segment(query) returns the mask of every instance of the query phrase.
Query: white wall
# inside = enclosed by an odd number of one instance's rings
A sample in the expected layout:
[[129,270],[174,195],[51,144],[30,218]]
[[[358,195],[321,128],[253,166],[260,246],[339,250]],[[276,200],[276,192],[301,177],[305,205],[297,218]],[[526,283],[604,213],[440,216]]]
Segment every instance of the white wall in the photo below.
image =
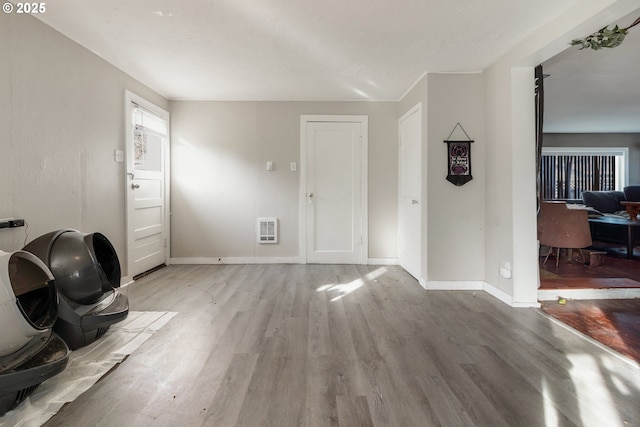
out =
[[[306,114],[344,114],[369,115],[369,258],[397,258],[397,104],[389,102],[218,102],[176,101],[171,103],[172,121],[172,183],[171,194],[172,258],[275,258],[298,258],[298,199],[300,155],[300,116]],[[261,216],[279,217],[280,243],[267,245],[255,243],[255,220]],[[274,161],[275,171],[266,171],[266,161]],[[297,162],[298,172],[289,171],[289,162]]]
[[[484,103],[483,82],[481,74],[428,74],[429,93],[427,146],[428,150],[428,227],[429,281],[482,281],[484,277],[484,263],[481,255],[484,249],[484,217],[485,172],[485,153],[486,149],[484,123],[482,114]],[[447,172],[447,145],[443,141],[447,139],[458,121],[474,142],[471,147],[472,180],[462,186],[456,186],[446,180]],[[457,129],[451,139],[465,139],[464,133]]]
[[[484,100],[482,74],[428,74],[400,101],[399,114],[403,114],[418,102],[423,102],[423,200],[427,200],[423,221],[426,225],[423,237],[426,241],[426,249],[423,253],[423,271],[426,275],[427,287],[436,282],[451,282],[450,288],[460,287],[453,282],[482,282],[484,278],[484,235],[485,149],[483,110]],[[471,147],[473,180],[462,186],[456,186],[445,179],[447,175],[447,146],[444,142],[459,121],[474,142]],[[464,134],[458,129],[452,138],[463,139]]]
[[[533,131],[534,127],[533,100],[533,67],[568,47],[568,41],[585,35],[612,22],[637,8],[637,1],[625,0],[585,0],[523,41],[484,73],[485,77],[486,109],[487,171],[486,214],[487,226],[485,254],[486,281],[505,296],[512,305],[536,305],[537,267],[535,200],[535,176]],[[509,261],[512,268],[512,278],[506,279],[498,275],[499,268]]]
[[114,162],[114,149],[124,149],[124,92],[127,88],[164,108],[168,108],[168,101],[79,45],[28,15],[0,14],[0,99],[0,142],[2,149],[0,160],[0,218],[12,217],[25,218],[29,227],[0,231],[0,250],[11,251],[22,248],[25,243],[47,232],[63,228],[73,228],[83,231],[100,231],[108,237],[116,249],[124,271],[125,249],[125,164]]
[[[481,75],[450,75],[428,74],[411,89],[399,103],[399,116],[418,102],[423,102],[424,164],[426,168],[424,196],[428,198],[428,207],[424,219],[427,226],[423,236],[428,254],[423,263],[429,283],[440,282],[460,283],[484,280],[486,289],[509,304],[517,306],[537,305],[537,290],[538,280],[535,199],[534,85],[533,67],[568,47],[568,41],[589,33],[632,11],[638,5],[629,0],[589,1],[583,2],[521,43]],[[447,188],[452,185],[444,180],[446,156],[442,141],[458,120],[476,141],[472,147],[474,180],[460,188]],[[456,251],[456,239],[467,245],[465,262],[461,263]],[[513,277],[502,277],[499,273],[501,267],[510,267]]]
[[[8,42],[9,38],[10,30],[8,23],[10,17],[6,16],[0,16],[0,62],[0,180],[0,219],[13,217],[13,192],[11,188],[12,175],[13,167],[10,167],[10,160],[13,145],[11,139],[11,84],[10,80],[11,70],[10,61],[4,59],[10,57],[10,47]],[[16,230],[10,230],[4,229],[0,231],[0,250],[10,251],[14,249],[14,241],[17,236]]]

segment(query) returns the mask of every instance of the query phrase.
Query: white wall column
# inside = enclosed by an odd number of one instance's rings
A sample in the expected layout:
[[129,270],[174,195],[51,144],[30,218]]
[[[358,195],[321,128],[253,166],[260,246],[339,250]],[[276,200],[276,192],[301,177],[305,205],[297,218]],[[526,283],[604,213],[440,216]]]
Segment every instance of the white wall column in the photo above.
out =
[[534,67],[518,67],[511,70],[512,124],[512,191],[513,242],[512,278],[513,282],[513,306],[539,306],[537,299],[537,288],[539,283],[538,270],[536,206],[535,133],[534,72]]

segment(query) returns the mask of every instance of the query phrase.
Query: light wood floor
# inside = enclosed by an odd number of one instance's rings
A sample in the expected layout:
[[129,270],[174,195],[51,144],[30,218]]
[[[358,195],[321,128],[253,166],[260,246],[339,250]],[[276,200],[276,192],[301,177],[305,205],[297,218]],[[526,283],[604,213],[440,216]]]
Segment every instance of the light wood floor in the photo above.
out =
[[127,288],[132,311],[174,311],[180,313],[106,377],[51,419],[45,426],[432,426],[640,426],[640,369],[574,333],[534,309],[513,309],[483,292],[425,291],[399,267],[292,265],[221,265],[213,266],[171,266],[144,277]]

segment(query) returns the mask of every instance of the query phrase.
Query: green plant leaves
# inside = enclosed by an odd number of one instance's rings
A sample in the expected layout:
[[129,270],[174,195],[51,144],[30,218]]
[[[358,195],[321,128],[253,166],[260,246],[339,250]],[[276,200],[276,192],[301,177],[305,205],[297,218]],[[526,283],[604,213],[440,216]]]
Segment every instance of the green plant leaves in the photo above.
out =
[[582,39],[575,39],[571,41],[570,45],[581,45],[580,49],[590,48],[596,50],[603,48],[614,48],[620,45],[624,40],[628,32],[628,28],[620,28],[616,25],[612,30],[606,27]]
[[582,39],[575,39],[571,41],[570,45],[581,45],[580,50],[587,48],[590,48],[596,50],[603,48],[614,48],[620,45],[624,40],[630,27],[624,28],[619,28],[617,25],[611,29],[605,27],[594,33]]

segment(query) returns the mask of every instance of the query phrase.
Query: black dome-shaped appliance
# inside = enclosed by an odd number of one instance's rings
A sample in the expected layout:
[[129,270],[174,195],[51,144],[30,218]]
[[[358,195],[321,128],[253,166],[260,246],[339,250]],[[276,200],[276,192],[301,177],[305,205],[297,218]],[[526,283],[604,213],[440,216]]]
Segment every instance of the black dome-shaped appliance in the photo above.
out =
[[67,343],[71,349],[76,349],[91,343],[104,334],[112,324],[123,320],[128,314],[128,298],[118,290],[121,277],[120,264],[115,250],[108,239],[102,233],[83,233],[70,229],[63,229],[40,236],[25,246],[24,250],[32,253],[42,260],[52,272],[59,296],[58,317],[54,329]]

